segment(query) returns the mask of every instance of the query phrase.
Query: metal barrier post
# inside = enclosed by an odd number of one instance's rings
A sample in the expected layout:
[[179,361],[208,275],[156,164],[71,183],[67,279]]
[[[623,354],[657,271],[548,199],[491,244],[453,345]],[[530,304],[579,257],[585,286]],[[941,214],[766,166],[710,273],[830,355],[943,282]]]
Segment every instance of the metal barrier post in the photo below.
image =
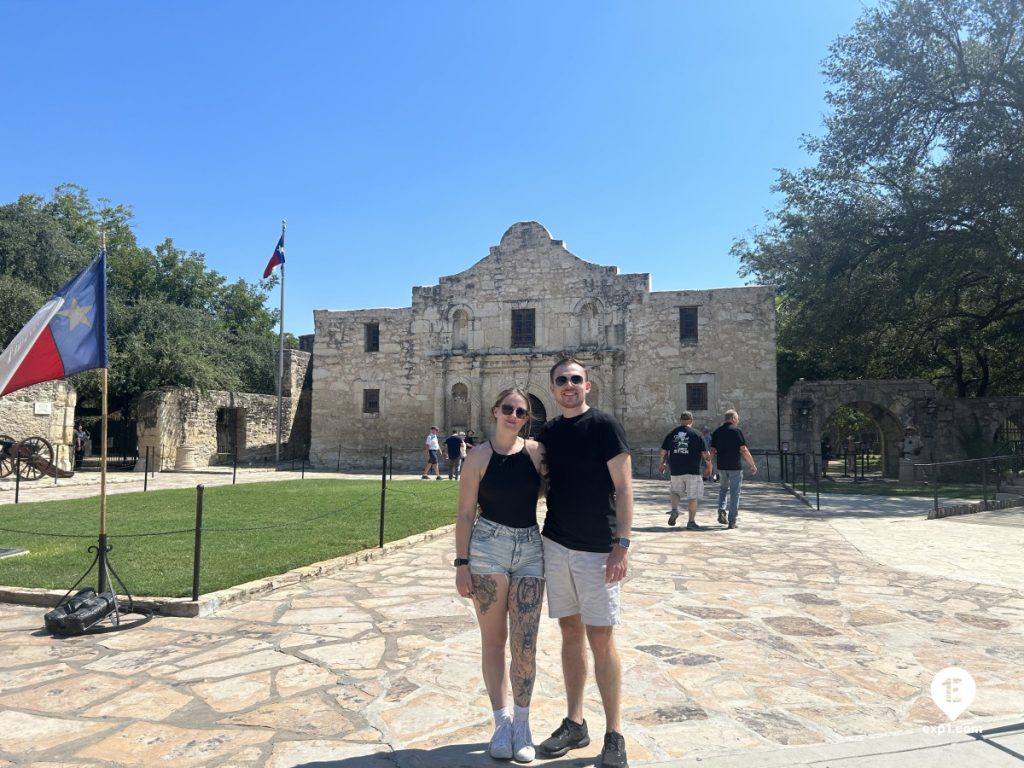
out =
[[236,481],[238,462],[238,448],[236,444],[233,451],[233,462],[232,485],[235,485]]
[[306,465],[306,457],[304,456],[302,457],[301,470],[301,474],[300,479],[304,480],[305,471]]
[[16,456],[14,465],[15,469],[15,492],[14,503],[19,504],[20,488],[20,455]]
[[199,596],[202,526],[204,485],[200,484],[197,488],[196,517],[193,570],[192,591],[192,600],[197,601]]
[[149,461],[151,446],[146,446],[145,456],[144,471],[144,491],[145,493],[148,489],[149,465]]
[[812,468],[814,472],[816,492],[816,510],[820,512],[820,479],[821,479],[816,460],[814,460],[812,454]]
[[805,498],[806,496],[806,480],[807,458],[807,454],[802,452],[801,457],[802,492]]
[[343,443],[339,442],[338,451],[337,463],[337,467],[336,471],[340,472],[341,459],[342,453],[342,444]]
[[985,459],[981,464],[982,481],[983,491],[982,510],[987,509],[987,488],[988,484],[987,480],[988,470],[988,463]]
[[60,450],[62,446],[59,444],[55,446],[54,483],[56,487],[59,473],[58,469],[59,467]]
[[388,449],[388,474],[389,480],[393,478],[393,446],[389,444]]
[[381,491],[380,510],[379,533],[379,547],[383,550],[384,544],[385,510],[386,504],[387,460],[387,456],[385,453],[382,457],[382,468]]

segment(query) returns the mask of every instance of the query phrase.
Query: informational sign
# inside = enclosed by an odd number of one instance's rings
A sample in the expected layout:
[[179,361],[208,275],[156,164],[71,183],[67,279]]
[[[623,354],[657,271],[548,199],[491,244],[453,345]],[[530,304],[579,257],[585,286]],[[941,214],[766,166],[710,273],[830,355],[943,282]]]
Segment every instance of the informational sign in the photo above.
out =
[[48,416],[52,414],[52,404],[49,402],[34,402],[34,415],[41,416]]

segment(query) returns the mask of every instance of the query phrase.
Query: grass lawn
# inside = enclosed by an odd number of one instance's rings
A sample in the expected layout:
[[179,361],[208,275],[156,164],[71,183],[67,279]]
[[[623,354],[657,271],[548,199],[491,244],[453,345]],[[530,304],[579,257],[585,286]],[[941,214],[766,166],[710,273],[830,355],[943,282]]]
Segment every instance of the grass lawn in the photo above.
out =
[[[206,593],[379,545],[380,485],[379,481],[307,479],[206,488],[204,497],[200,592]],[[107,499],[107,532],[111,548],[109,562],[134,596],[191,596],[197,492],[192,488],[109,495]],[[0,559],[0,584],[10,586],[69,589],[90,564],[93,554],[87,550],[98,542],[99,498],[61,501],[0,505],[0,546],[29,550],[28,554]],[[457,513],[457,483],[409,482],[389,483],[386,499],[384,539],[392,541],[453,523]],[[82,585],[96,586],[95,570]],[[45,534],[74,534],[73,539]]]
[[[844,478],[841,482],[823,478],[820,485],[820,494],[874,495],[899,497],[903,496],[926,497],[930,498],[935,496],[935,486],[923,483],[907,484],[900,484],[894,481],[871,478],[861,481]],[[982,484],[942,483],[938,488],[940,502],[944,499],[982,499]],[[813,478],[808,478],[806,486],[807,493],[812,494],[816,491]],[[988,498],[992,498],[995,489],[993,485],[988,486]],[[796,487],[803,491],[803,484],[798,480]]]

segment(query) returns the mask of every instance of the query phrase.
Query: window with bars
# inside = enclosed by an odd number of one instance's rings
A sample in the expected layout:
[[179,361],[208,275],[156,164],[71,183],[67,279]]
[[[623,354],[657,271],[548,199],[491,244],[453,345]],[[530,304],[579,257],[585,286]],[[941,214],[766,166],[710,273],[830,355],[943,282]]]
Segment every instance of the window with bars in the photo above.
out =
[[512,328],[511,347],[531,347],[535,345],[535,310],[532,308],[528,309],[512,309]]
[[375,414],[380,412],[380,389],[363,389],[363,413]]
[[379,352],[379,323],[373,322],[365,324],[365,341],[364,350],[367,352]]
[[708,385],[705,383],[688,383],[686,386],[686,409],[692,412],[697,411],[704,411],[708,410]]
[[679,319],[680,341],[689,342],[697,342],[698,338],[698,307],[695,306],[679,307]]

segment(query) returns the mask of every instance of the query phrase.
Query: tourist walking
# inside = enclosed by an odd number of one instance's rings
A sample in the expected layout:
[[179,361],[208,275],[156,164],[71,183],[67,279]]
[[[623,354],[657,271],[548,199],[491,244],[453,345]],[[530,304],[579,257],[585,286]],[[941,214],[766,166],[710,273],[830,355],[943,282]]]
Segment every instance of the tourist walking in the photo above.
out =
[[[490,411],[495,423],[494,437],[469,452],[463,467],[455,532],[456,552],[456,585],[459,595],[473,598],[481,634],[482,673],[496,725],[488,747],[491,758],[529,762],[536,756],[528,717],[536,673],[537,637],[544,590],[544,560],[536,509],[542,482],[543,446],[520,435],[531,420],[529,396],[520,387],[502,390]],[[508,708],[508,692],[511,684],[513,709]],[[510,652],[510,663],[506,665],[506,644]]]
[[622,427],[614,417],[588,405],[585,399],[591,387],[584,364],[574,358],[562,358],[550,370],[550,389],[562,413],[545,425],[537,439],[544,445],[549,484],[543,539],[549,617],[558,619],[562,638],[561,656],[567,701],[567,715],[557,729],[536,750],[540,758],[556,758],[590,743],[589,729],[583,715],[583,696],[588,671],[587,644],[593,657],[596,680],[604,711],[605,732],[600,764],[606,768],[628,768],[625,744],[620,721],[622,664],[614,641],[614,628],[620,621],[620,581],[626,576],[633,508],[630,453]]
[[724,423],[712,433],[711,452],[712,459],[716,461],[720,482],[718,505],[718,523],[727,525],[729,529],[737,528],[738,507],[743,475],[740,457],[748,463],[752,476],[757,474],[757,467],[747,447],[743,433],[739,428],[739,414],[731,409],[724,413]]
[[669,512],[668,524],[673,527],[678,519],[680,499],[686,498],[688,507],[688,521],[686,526],[687,530],[702,530],[695,520],[699,501],[704,496],[704,482],[702,474],[702,461],[705,468],[704,472],[710,475],[711,455],[700,432],[692,427],[693,417],[691,412],[683,411],[679,418],[679,425],[666,436],[661,446],[659,471],[664,473],[667,467],[670,472],[670,498],[671,508]]
[[450,435],[445,441],[445,446],[448,462],[448,474],[449,480],[458,480],[460,475],[462,461],[465,455],[464,446],[464,442],[458,431],[453,429]]
[[425,446],[427,454],[427,461],[420,479],[428,479],[432,468],[437,480],[441,480],[440,467],[440,446],[438,436],[438,426],[432,426],[425,440]]

